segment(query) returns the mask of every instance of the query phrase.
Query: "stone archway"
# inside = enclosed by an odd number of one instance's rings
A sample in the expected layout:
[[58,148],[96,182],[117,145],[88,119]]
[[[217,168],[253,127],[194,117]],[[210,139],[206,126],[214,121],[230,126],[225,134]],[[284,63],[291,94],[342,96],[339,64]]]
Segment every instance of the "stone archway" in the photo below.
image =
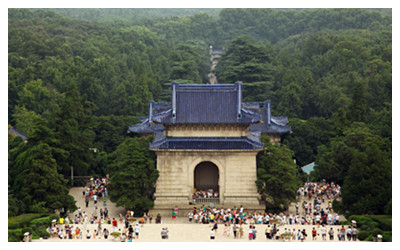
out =
[[205,161],[198,164],[196,166],[194,170],[194,187],[198,190],[206,190],[211,188],[215,191],[219,191],[219,170],[217,166],[213,163],[209,161]]

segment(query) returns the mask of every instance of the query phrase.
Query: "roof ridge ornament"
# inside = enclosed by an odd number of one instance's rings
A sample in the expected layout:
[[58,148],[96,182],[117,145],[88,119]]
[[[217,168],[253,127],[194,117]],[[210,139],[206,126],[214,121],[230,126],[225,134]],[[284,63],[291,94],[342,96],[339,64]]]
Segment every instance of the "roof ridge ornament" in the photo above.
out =
[[176,85],[178,85],[178,83],[176,82],[172,82],[172,115],[173,123],[175,123],[176,117]]
[[237,87],[238,94],[237,97],[238,101],[237,99],[237,119],[241,119],[242,118],[241,109],[241,88],[242,82],[240,81],[236,82],[235,84]]
[[153,103],[156,103],[152,100],[150,100],[149,103],[149,119],[148,117],[149,121],[149,127],[150,125],[153,121],[152,122],[153,110]]
[[268,108],[267,109],[267,122],[269,126],[271,123],[271,107],[270,109],[271,102],[272,101],[268,100],[266,101],[265,102],[264,107]]

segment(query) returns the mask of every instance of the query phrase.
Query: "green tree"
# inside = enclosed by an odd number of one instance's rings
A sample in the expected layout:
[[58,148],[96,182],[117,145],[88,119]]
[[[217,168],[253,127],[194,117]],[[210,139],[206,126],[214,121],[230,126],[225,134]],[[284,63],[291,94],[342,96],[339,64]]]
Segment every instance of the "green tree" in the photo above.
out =
[[55,124],[54,126],[56,130],[56,137],[59,141],[59,147],[63,149],[69,153],[68,157],[64,159],[65,155],[56,159],[61,167],[61,173],[66,177],[70,176],[71,172],[71,165],[74,169],[74,175],[87,175],[88,169],[93,156],[89,149],[93,146],[94,133],[91,128],[83,105],[83,102],[80,97],[76,84],[72,83],[67,91],[59,113],[57,113]]
[[383,213],[385,206],[389,203],[392,196],[391,159],[391,144],[389,141],[371,133],[364,123],[353,123],[350,128],[344,131],[344,136],[333,138],[329,143],[318,148],[319,153],[317,157],[316,166],[317,175],[329,181],[335,181],[343,185],[342,191],[344,208],[353,214],[359,214],[372,213],[376,214]]
[[30,111],[23,106],[21,107],[16,105],[15,110],[13,116],[15,123],[15,128],[29,137],[32,133],[33,129],[32,130],[34,120],[41,116],[37,114],[33,111]]
[[295,157],[298,165],[303,166],[312,162],[315,161],[316,155],[318,154],[317,150],[318,146],[328,143],[330,139],[336,135],[334,126],[332,121],[325,119],[321,117],[313,117],[307,120],[295,119],[297,118],[290,119],[288,124],[292,129],[292,133],[286,134],[282,136],[282,142],[286,145],[288,145],[290,149],[294,151]]
[[28,107],[29,110],[33,111],[37,114],[42,114],[44,113],[48,115],[53,113],[58,110],[58,103],[61,97],[59,93],[55,89],[50,89],[44,86],[42,80],[38,79],[40,80],[31,81],[25,84],[21,92],[19,92],[19,105],[22,106]]
[[15,180],[13,181],[12,192],[15,198],[23,202],[28,212],[37,212],[39,208],[43,210],[43,207],[50,212],[54,212],[55,209],[63,209],[73,211],[76,209],[75,202],[72,196],[68,195],[69,191],[66,180],[58,172],[58,165],[52,154],[58,151],[45,142],[54,143],[53,135],[53,131],[47,128],[44,118],[39,118],[34,122],[32,138],[26,143],[21,144],[16,148],[17,152],[13,152],[16,154],[15,161],[13,165],[14,170],[12,174],[15,175]]
[[148,147],[153,138],[152,137],[130,137],[125,139],[114,152],[109,155],[108,172],[110,176],[110,191],[111,201],[116,202],[116,206],[122,206],[129,210],[133,210],[139,215],[153,207],[153,194],[155,190],[155,184],[158,177],[158,171],[155,166],[155,156],[154,152],[150,151]]
[[365,88],[363,84],[359,81],[355,83],[352,102],[349,108],[349,116],[350,114],[349,121],[365,122],[366,116],[366,107],[367,109],[366,102],[366,97]]
[[262,195],[263,200],[271,204],[274,209],[286,209],[290,203],[290,202],[294,200],[296,196],[296,191],[300,183],[297,173],[298,173],[297,167],[293,160],[293,153],[286,145],[280,144],[272,144],[269,137],[265,136],[262,136],[261,140],[264,144],[264,150],[260,151],[257,156],[257,179],[256,183],[258,190]]
[[220,82],[232,83],[238,81],[242,81],[248,83],[262,81],[268,81],[272,80],[273,68],[271,64],[273,56],[270,50],[266,47],[255,42],[251,37],[245,36],[240,36],[231,41],[228,45],[226,50],[222,56],[215,70]]

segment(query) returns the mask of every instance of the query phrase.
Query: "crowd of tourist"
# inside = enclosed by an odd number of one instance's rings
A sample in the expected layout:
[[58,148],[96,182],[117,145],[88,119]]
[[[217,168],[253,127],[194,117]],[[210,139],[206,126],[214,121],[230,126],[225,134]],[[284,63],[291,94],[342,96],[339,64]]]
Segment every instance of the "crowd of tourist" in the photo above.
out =
[[[93,212],[90,214],[83,210],[80,206],[73,216],[60,217],[58,223],[56,220],[47,230],[51,236],[60,238],[61,239],[107,239],[111,233],[107,227],[111,229],[112,227],[112,232],[119,232],[121,241],[130,241],[134,238],[139,238],[139,224],[142,223],[152,222],[152,216],[148,217],[147,215],[143,216],[140,221],[136,222],[135,226],[131,225],[137,220],[134,217],[134,211],[128,210],[125,216],[121,214],[119,216],[119,220],[109,217],[109,212],[107,206],[108,191],[107,188],[107,178],[98,178],[93,180],[91,184],[82,188],[82,196],[85,201],[86,207],[87,209],[90,203],[93,203]],[[91,230],[87,229],[89,224],[93,224],[98,225],[96,229]],[[119,224],[123,224],[123,229],[118,227]],[[101,201],[103,208],[99,208]],[[162,219],[157,217],[158,221]]]
[[[238,207],[228,208],[209,206],[194,207],[188,214],[188,219],[190,223],[214,224],[210,233],[210,238],[215,238],[215,233],[218,229],[218,224],[224,224],[224,231],[223,236],[229,237],[231,230],[234,238],[242,238],[244,234],[244,228],[248,226],[249,239],[255,239],[256,235],[256,226],[262,224],[266,225],[265,234],[267,239],[278,240],[281,236],[278,227],[283,227],[286,225],[296,226],[309,225],[315,225],[312,231],[314,241],[317,234],[321,236],[323,241],[327,239],[327,233],[329,236],[329,240],[334,240],[335,234],[332,227],[328,227],[334,225],[340,225],[340,216],[332,211],[332,201],[335,199],[340,199],[340,185],[332,183],[315,183],[307,182],[304,186],[299,188],[298,193],[298,200],[304,200],[302,203],[302,213],[299,212],[300,202],[296,203],[296,212],[266,213],[261,213],[254,211],[251,213],[246,213],[242,206]],[[307,233],[305,229],[297,229],[284,228],[283,235],[288,239],[304,241],[307,237]],[[343,225],[341,229],[337,229],[336,236],[338,240],[345,240],[344,234],[346,234],[348,240],[357,240],[357,231],[356,227],[350,226],[346,230]]]
[[195,189],[193,198],[195,199],[204,198],[218,198],[219,196],[219,192],[214,190],[215,189],[210,188],[206,190],[200,189],[201,190],[196,190]]
[[[257,235],[257,228],[263,230],[267,240],[279,240],[279,239],[304,241],[309,237],[316,241],[320,236],[323,241],[336,239],[342,241],[356,240],[358,231],[353,225],[346,228],[342,226],[339,230],[337,226],[333,230],[333,225],[341,225],[339,215],[334,213],[331,206],[333,199],[340,199],[340,186],[336,184],[316,183],[307,183],[297,191],[299,202],[295,205],[296,211],[289,211],[277,213],[262,213],[255,211],[251,212],[245,211],[244,206],[230,208],[226,208],[212,204],[195,207],[188,213],[188,223],[203,224],[211,224],[210,239],[215,239],[218,229],[223,231],[223,237],[243,238],[248,236],[248,240],[255,240]],[[107,206],[107,199],[108,195],[106,178],[97,178],[92,185],[82,188],[82,195],[86,203],[86,207],[93,203],[93,214],[88,214],[79,207],[77,211],[73,216],[62,217],[48,229],[50,235],[62,239],[106,239],[114,232],[119,232],[119,239],[124,242],[139,238],[140,224],[153,223],[153,216],[145,213],[142,217],[138,218],[132,210],[127,210],[125,214],[119,214],[119,218],[110,218]],[[161,239],[169,239],[169,229],[165,227],[161,231]],[[172,219],[175,220],[178,215],[178,207],[172,208]],[[156,224],[162,223],[162,218],[159,213],[154,219]],[[314,225],[309,235],[303,225]],[[206,197],[212,197],[216,194],[211,190],[207,190]],[[97,225],[96,229],[88,230],[88,223]],[[101,209],[97,207],[99,199],[103,201]],[[199,194],[204,195],[203,190],[198,190]],[[117,225],[123,225],[122,229]]]

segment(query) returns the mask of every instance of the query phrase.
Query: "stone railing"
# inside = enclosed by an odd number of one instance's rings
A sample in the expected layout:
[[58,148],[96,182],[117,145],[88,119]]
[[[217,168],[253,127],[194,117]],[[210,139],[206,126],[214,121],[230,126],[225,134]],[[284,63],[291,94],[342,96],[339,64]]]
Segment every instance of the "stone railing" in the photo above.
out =
[[196,204],[208,204],[212,203],[215,204],[219,204],[219,200],[220,202],[219,198],[196,198]]

